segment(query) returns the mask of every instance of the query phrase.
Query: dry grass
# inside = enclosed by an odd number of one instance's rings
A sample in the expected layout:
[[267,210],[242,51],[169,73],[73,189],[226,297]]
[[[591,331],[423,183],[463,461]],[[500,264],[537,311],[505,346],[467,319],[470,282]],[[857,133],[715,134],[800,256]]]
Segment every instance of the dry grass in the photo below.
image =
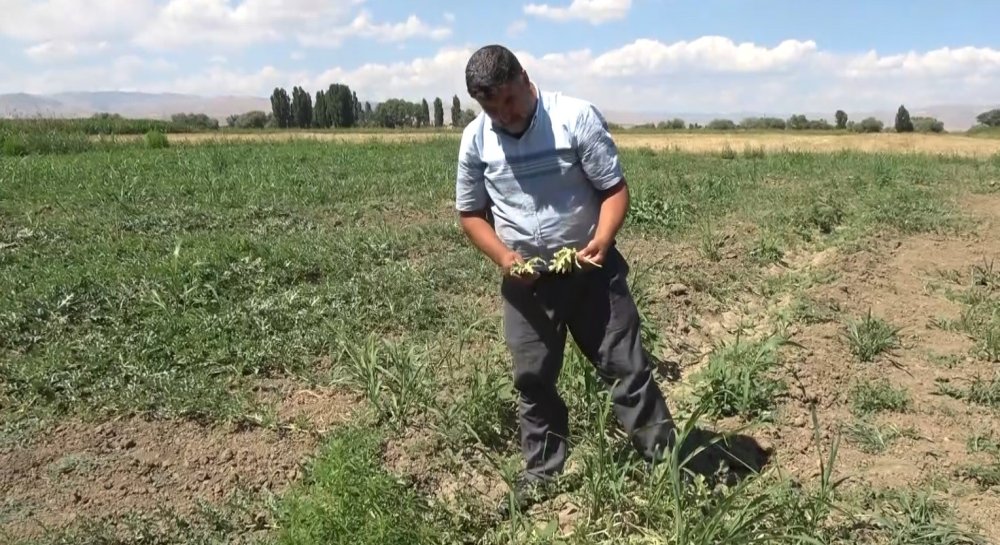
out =
[[[672,149],[679,151],[702,153],[715,153],[728,148],[738,153],[748,149],[763,153],[783,151],[834,152],[845,150],[856,150],[868,152],[923,153],[982,157],[1000,153],[1000,139],[988,139],[957,135],[902,134],[889,133],[867,134],[847,134],[825,133],[815,134],[765,133],[691,133],[681,132],[660,134],[619,132],[614,136],[620,146],[629,148],[646,147],[657,150]],[[217,140],[284,141],[295,139],[309,139],[339,141],[420,141],[442,137],[457,137],[457,131],[376,131],[334,132],[291,130],[293,131],[198,133],[171,134],[169,139],[174,142],[200,142]],[[126,140],[135,137],[123,136],[118,138]]]

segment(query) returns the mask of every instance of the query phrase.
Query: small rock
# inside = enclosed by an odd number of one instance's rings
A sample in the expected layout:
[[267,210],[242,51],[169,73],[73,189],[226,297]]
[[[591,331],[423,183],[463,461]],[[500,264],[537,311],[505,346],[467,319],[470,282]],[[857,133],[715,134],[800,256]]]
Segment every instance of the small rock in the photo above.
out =
[[675,283],[669,286],[669,294],[676,296],[686,295],[688,292],[688,288],[686,285],[679,283]]
[[234,458],[234,454],[231,449],[226,449],[221,455],[220,461],[223,463],[228,463]]
[[806,425],[806,421],[805,417],[800,415],[800,416],[795,417],[792,421],[792,425],[799,428],[803,427]]

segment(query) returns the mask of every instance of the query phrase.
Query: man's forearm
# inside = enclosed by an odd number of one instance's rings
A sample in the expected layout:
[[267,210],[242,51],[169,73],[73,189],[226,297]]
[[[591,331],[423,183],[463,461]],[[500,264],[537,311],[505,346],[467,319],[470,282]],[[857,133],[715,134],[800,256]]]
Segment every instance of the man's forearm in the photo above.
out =
[[504,266],[505,258],[511,253],[511,249],[506,246],[498,237],[492,225],[487,221],[485,212],[462,212],[460,216],[460,224],[467,237],[478,249],[499,266]]
[[600,213],[594,239],[604,244],[609,244],[613,241],[624,222],[629,207],[630,199],[628,188],[623,178],[619,183],[602,195],[603,199],[600,208]]

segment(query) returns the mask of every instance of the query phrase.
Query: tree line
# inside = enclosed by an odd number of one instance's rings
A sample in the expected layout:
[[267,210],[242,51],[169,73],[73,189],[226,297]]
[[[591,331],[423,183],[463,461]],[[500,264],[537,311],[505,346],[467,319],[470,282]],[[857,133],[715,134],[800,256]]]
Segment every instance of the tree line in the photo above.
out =
[[[360,102],[355,91],[345,84],[335,83],[312,94],[299,86],[294,86],[290,95],[284,88],[276,87],[270,97],[271,112],[253,111],[227,117],[229,127],[244,128],[349,128],[359,127],[404,128],[443,127],[445,123],[444,101],[437,96],[430,105],[426,99],[416,102],[398,98],[391,98],[375,105],[368,101]],[[838,109],[834,112],[832,124],[824,118],[810,119],[799,113],[786,119],[777,117],[748,117],[738,122],[722,118],[714,119],[705,124],[687,122],[679,118],[659,122],[636,125],[638,129],[677,130],[692,130],[703,129],[723,131],[732,130],[842,130],[861,133],[875,133],[889,130],[882,121],[874,117],[866,117],[858,121],[851,120],[846,112]],[[900,105],[891,129],[897,132],[944,132],[944,124],[936,118],[927,116],[911,116],[904,105]],[[449,122],[454,127],[463,127],[475,117],[475,111],[463,107],[458,96],[453,95]],[[981,127],[1000,127],[1000,108],[978,114],[977,119]],[[186,124],[209,125],[202,119],[184,118]],[[621,129],[621,125],[611,124],[612,128]]]
[[[271,112],[255,111],[229,116],[226,123],[232,128],[348,128],[363,127],[402,128],[443,127],[445,122],[444,101],[438,96],[430,105],[426,99],[414,102],[399,98],[391,98],[373,106],[370,101],[360,102],[355,92],[346,84],[334,83],[311,94],[300,86],[294,86],[290,95],[285,88],[276,87],[270,96]],[[450,122],[452,126],[459,127],[469,123],[476,115],[472,109],[463,109],[459,96],[453,95],[450,111]]]
[[[746,117],[738,123],[729,119],[720,118],[714,119],[704,125],[697,123],[686,123],[683,119],[677,118],[656,123],[648,123],[635,126],[639,128],[665,130],[688,130],[703,129],[724,131],[729,130],[845,130],[853,132],[868,133],[882,132],[887,129],[882,121],[874,117],[867,117],[857,122],[849,119],[848,113],[838,109],[834,114],[834,124],[824,119],[810,119],[805,115],[799,114],[793,115],[786,119],[775,117]],[[934,117],[922,116],[911,117],[904,104],[899,106],[892,128],[897,132],[944,132],[944,123]],[[994,121],[1000,126],[1000,110],[981,113],[977,120],[985,126]]]

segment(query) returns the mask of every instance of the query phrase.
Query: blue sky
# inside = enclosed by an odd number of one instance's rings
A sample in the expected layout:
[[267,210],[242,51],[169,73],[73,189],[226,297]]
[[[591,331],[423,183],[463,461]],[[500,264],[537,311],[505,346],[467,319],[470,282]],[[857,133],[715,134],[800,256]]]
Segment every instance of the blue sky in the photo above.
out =
[[212,95],[268,95],[275,86],[301,85],[312,92],[333,82],[345,82],[366,99],[464,97],[462,71],[469,54],[479,45],[501,42],[515,50],[538,85],[591,99],[607,110],[750,111],[826,110],[831,108],[882,109],[901,104],[1000,103],[1000,1],[827,2],[687,0],[572,0],[493,2],[370,0],[0,0],[0,92],[49,93],[86,90],[168,91]]

